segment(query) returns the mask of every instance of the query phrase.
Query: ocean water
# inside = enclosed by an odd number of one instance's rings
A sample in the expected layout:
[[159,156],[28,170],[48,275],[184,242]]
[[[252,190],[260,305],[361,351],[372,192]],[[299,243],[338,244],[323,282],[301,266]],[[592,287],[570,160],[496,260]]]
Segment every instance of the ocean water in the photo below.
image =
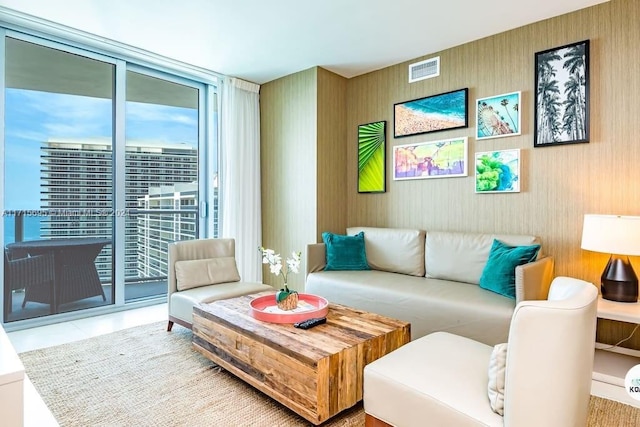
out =
[[406,103],[405,106],[415,111],[425,114],[435,115],[464,120],[466,113],[466,109],[465,94],[463,90],[449,93]]
[[[23,234],[24,240],[35,240],[40,238],[40,232],[41,218],[34,216],[24,216],[24,232]],[[15,241],[15,216],[6,216],[4,219],[4,246]]]

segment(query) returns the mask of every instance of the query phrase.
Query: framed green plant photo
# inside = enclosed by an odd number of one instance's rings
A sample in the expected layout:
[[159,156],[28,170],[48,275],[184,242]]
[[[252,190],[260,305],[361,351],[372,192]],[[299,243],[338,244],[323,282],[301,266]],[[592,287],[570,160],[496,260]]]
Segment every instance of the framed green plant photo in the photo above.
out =
[[386,191],[386,121],[379,121],[358,126],[358,193],[381,193]]

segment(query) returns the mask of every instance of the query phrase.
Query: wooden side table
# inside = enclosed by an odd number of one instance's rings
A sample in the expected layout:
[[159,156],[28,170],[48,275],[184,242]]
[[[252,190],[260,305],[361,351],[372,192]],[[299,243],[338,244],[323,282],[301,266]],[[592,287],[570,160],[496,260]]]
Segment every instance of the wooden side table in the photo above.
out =
[[[624,381],[626,374],[630,368],[640,363],[640,351],[596,342],[595,351],[592,387],[592,394],[601,397],[622,402],[640,408],[640,401],[634,399],[629,396],[624,387]],[[640,324],[640,302],[632,303],[623,303],[606,300],[599,296],[598,301],[597,318],[606,319],[636,324]],[[640,330],[635,332],[640,333]]]

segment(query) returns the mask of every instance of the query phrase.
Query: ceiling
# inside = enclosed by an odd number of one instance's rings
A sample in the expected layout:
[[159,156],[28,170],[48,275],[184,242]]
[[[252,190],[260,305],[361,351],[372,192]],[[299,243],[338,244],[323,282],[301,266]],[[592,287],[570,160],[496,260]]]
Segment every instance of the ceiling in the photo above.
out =
[[84,0],[0,0],[0,5],[200,67],[260,84],[315,66],[320,66],[348,78],[362,74],[555,16],[609,1],[605,0],[545,0],[527,1],[503,0],[480,1],[476,0],[318,0],[314,1],[294,0]]

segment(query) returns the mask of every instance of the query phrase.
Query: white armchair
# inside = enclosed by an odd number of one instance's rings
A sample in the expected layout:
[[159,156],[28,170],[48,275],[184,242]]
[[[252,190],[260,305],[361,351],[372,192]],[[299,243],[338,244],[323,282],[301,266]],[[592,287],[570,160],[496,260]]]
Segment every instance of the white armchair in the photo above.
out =
[[506,352],[506,365],[502,368],[504,389],[503,416],[493,411],[488,397],[489,367],[494,348],[469,339],[443,332],[434,333],[413,341],[366,366],[364,372],[364,390],[363,397],[368,426],[480,426],[551,427],[586,426],[593,365],[597,302],[597,289],[593,284],[569,277],[557,277],[552,282],[547,301],[522,301],[517,305],[512,318]]
[[173,242],[168,245],[168,322],[167,331],[171,331],[174,322],[191,329],[193,306],[199,303],[206,303],[274,289],[271,286],[257,282],[242,282],[238,273],[235,261],[235,239],[218,239],[212,238]]

